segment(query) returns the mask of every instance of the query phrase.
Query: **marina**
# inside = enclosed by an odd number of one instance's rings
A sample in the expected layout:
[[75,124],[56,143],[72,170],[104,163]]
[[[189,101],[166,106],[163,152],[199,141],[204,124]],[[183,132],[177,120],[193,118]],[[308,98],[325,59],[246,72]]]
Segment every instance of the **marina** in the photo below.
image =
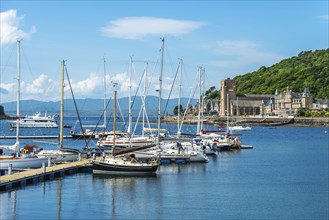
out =
[[303,219],[329,220],[329,79],[328,16],[329,0],[323,1],[121,1],[53,1],[49,3],[38,1],[1,1],[0,140],[0,220],[81,220],[172,220],[230,220],[245,219],[250,220]]
[[[42,175],[42,168],[21,172],[22,177],[29,173],[29,180],[18,179],[17,183],[7,186],[0,192],[1,210],[1,218],[9,219],[14,215],[19,219],[25,217],[36,219],[47,214],[51,219],[56,218],[62,219],[73,218],[72,213],[76,213],[74,217],[79,219],[94,218],[102,219],[107,218],[130,219],[132,215],[136,218],[151,219],[168,219],[170,215],[183,219],[192,216],[198,219],[212,219],[216,218],[233,219],[244,217],[250,219],[266,217],[271,219],[286,218],[292,219],[301,218],[325,219],[328,214],[328,158],[329,138],[326,127],[271,127],[253,126],[252,130],[242,134],[241,138],[242,146],[253,146],[251,150],[247,149],[220,152],[216,155],[209,155],[209,163],[186,163],[174,162],[162,163],[154,176],[140,177],[116,177],[109,175],[92,174],[89,162],[75,162],[56,166],[46,167],[48,173],[39,179],[33,174]],[[84,140],[64,139],[68,146],[84,146]],[[169,132],[175,125],[163,124]],[[55,147],[40,143],[46,150]],[[22,131],[24,135],[30,134],[31,130],[27,129]],[[29,139],[22,139],[23,144],[32,141]],[[204,129],[214,130],[214,126],[208,126]],[[1,176],[1,181],[8,178],[14,178],[5,176]],[[185,127],[184,130],[195,129],[195,124],[191,128]],[[1,143],[13,141],[2,139]],[[35,206],[39,207],[37,212],[33,211]],[[273,208],[273,203],[280,204]],[[48,132],[56,132],[50,128]],[[56,169],[60,168],[52,173],[51,169]],[[33,205],[29,200],[33,197]],[[235,208],[238,203],[239,209]]]

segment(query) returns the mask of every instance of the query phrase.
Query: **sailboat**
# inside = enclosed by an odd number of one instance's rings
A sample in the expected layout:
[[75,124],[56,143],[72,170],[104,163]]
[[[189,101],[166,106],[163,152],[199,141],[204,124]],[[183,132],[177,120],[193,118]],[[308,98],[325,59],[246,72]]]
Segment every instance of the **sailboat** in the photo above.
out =
[[[138,147],[133,147],[122,149],[118,152],[116,152],[116,117],[114,117],[113,128],[113,142],[112,155],[106,157],[104,156],[102,160],[93,160],[93,173],[98,174],[126,175],[150,175],[155,174],[160,164],[159,160],[155,159],[144,162],[137,161],[137,160],[134,154],[127,154],[134,151],[137,149],[146,148],[150,146]],[[116,93],[117,95],[116,87],[117,83],[113,83],[114,91],[114,115],[116,115]],[[126,155],[122,157],[118,155]]]
[[[16,142],[14,145],[6,146],[0,146],[0,170],[3,169],[7,169],[11,165],[13,169],[18,169],[37,168],[41,168],[43,163],[46,163],[48,160],[48,158],[38,158],[34,156],[30,155],[28,155],[22,156],[19,151],[20,144],[19,140],[20,132],[19,126],[20,105],[20,54],[20,40],[18,40],[17,43],[17,85],[18,89],[17,94],[17,105],[16,128],[17,126],[16,133]],[[7,150],[15,152],[11,155],[3,155],[3,150]]]
[[[109,133],[109,131],[105,130],[107,127],[107,120],[106,118],[107,114],[106,112],[107,106],[106,91],[107,93],[106,80],[106,61],[105,56],[103,60],[104,71],[103,75],[104,83],[104,104],[103,121],[104,119],[103,125],[82,125],[79,120],[77,120],[74,126],[70,131],[72,138],[77,139],[84,138],[88,139],[93,138],[99,138],[103,137],[105,138]],[[81,129],[81,131],[77,133],[76,131],[75,133],[75,129],[78,123],[80,123]],[[104,128],[104,130],[102,131],[96,131],[96,128]],[[83,129],[84,127],[88,127],[87,129]]]
[[[179,86],[180,90],[179,92],[178,107],[177,124],[177,128],[178,132],[177,133],[176,140],[167,142],[168,141],[164,141],[161,143],[162,153],[167,154],[178,154],[189,155],[189,161],[192,162],[208,162],[209,160],[205,152],[203,147],[200,143],[200,141],[198,145],[195,141],[195,139],[189,138],[185,139],[185,140],[180,137],[181,136],[180,117],[179,119],[180,113],[180,105],[181,87],[182,69],[183,62],[181,58],[180,63],[180,77]],[[199,109],[198,123],[197,134],[201,133],[200,132],[200,129],[202,129],[202,123],[200,126],[201,120],[201,109],[203,109],[201,105],[202,101],[201,86],[203,81],[201,81],[202,75],[202,68],[200,68],[199,77],[200,92]]]
[[[116,131],[115,134],[115,146],[114,143],[114,133],[112,132],[107,133],[107,135],[101,138],[97,141],[97,146],[107,151],[115,147],[116,148],[128,148],[133,147],[146,146],[144,145],[150,146],[155,144],[155,139],[152,137],[141,135],[143,136],[134,136],[133,132],[132,131],[132,111],[131,90],[131,77],[132,79],[131,72],[132,59],[130,56],[129,69],[129,98],[128,102],[129,106],[129,114],[128,112],[129,118],[128,127],[127,131],[119,131],[121,132]],[[144,105],[145,103],[145,99],[143,103]]]
[[40,151],[37,155],[38,158],[46,158],[50,157],[52,161],[52,162],[57,163],[70,162],[78,160],[81,155],[81,153],[79,150],[71,148],[64,148],[63,145],[63,127],[64,103],[64,74],[65,62],[63,59],[62,63],[62,67],[61,88],[61,92],[60,113],[60,124],[59,145],[59,149],[57,150],[44,150]]
[[[251,130],[251,127],[243,124],[238,125],[240,124],[238,122],[234,122],[236,123],[232,125],[227,128],[231,131],[247,131]],[[237,98],[237,108],[236,113],[237,111],[237,116],[239,116],[239,107],[238,102],[239,104],[238,96]]]

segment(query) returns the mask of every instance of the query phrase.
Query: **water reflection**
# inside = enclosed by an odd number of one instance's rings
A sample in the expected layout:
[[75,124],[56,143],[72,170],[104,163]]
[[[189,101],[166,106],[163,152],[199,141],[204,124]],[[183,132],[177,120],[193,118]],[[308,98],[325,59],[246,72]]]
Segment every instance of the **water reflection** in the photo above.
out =
[[161,165],[159,169],[159,174],[162,175],[167,173],[176,174],[184,172],[182,173],[202,173],[206,171],[207,169],[207,164],[209,163],[190,163],[186,164],[175,164]]
[[57,218],[58,220],[61,219],[61,209],[62,193],[62,179],[59,179],[57,182]]
[[17,191],[11,191],[1,194],[0,195],[0,219],[16,219],[17,201],[18,194]]
[[[117,210],[121,210],[120,211],[121,216],[123,211],[130,213],[133,217],[133,215],[136,210],[136,199],[141,204],[147,205],[150,202],[148,201],[144,191],[144,186],[149,184],[149,182],[157,180],[157,175],[139,176],[116,176],[97,174],[93,174],[93,182],[101,187],[104,192],[104,196],[109,196],[111,199],[111,214],[113,218],[117,216]],[[143,197],[146,201],[142,202],[139,200],[143,200]]]

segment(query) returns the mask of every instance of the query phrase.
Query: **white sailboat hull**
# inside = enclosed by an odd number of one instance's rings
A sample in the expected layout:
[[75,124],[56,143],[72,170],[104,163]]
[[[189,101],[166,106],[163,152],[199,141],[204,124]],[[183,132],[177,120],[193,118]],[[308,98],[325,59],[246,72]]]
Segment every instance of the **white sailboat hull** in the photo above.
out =
[[73,151],[55,150],[41,150],[36,156],[39,158],[46,158],[50,157],[51,161],[55,163],[60,163],[76,161],[79,159],[80,155],[78,152]]
[[[155,144],[155,140],[153,138],[139,137],[134,137],[132,138],[116,138],[115,142],[115,146],[120,148],[129,147],[136,147],[148,145],[153,145]],[[108,136],[108,137],[110,137],[105,140],[101,140],[97,142],[98,145],[102,147],[112,147],[114,144],[113,138]]]
[[11,165],[12,163],[12,168],[15,169],[25,169],[29,168],[33,169],[37,168],[41,168],[43,163],[47,164],[48,160],[48,158],[13,158],[15,159],[10,159],[0,160],[0,168],[1,170],[8,169],[10,163]]

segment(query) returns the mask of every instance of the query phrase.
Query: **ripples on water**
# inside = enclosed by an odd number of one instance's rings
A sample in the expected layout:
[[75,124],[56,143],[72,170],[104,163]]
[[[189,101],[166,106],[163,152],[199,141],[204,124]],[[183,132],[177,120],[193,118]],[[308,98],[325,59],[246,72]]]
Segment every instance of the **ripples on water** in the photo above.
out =
[[202,163],[162,165],[155,176],[149,177],[111,177],[97,176],[90,173],[81,173],[62,177],[6,192],[0,193],[0,219],[242,219],[328,219],[328,152],[329,139],[328,128],[277,127],[273,128],[265,127],[253,127],[253,131],[243,132],[242,140],[244,144],[253,145],[255,149],[237,151],[229,153],[221,153],[217,156],[209,156],[209,163]]

